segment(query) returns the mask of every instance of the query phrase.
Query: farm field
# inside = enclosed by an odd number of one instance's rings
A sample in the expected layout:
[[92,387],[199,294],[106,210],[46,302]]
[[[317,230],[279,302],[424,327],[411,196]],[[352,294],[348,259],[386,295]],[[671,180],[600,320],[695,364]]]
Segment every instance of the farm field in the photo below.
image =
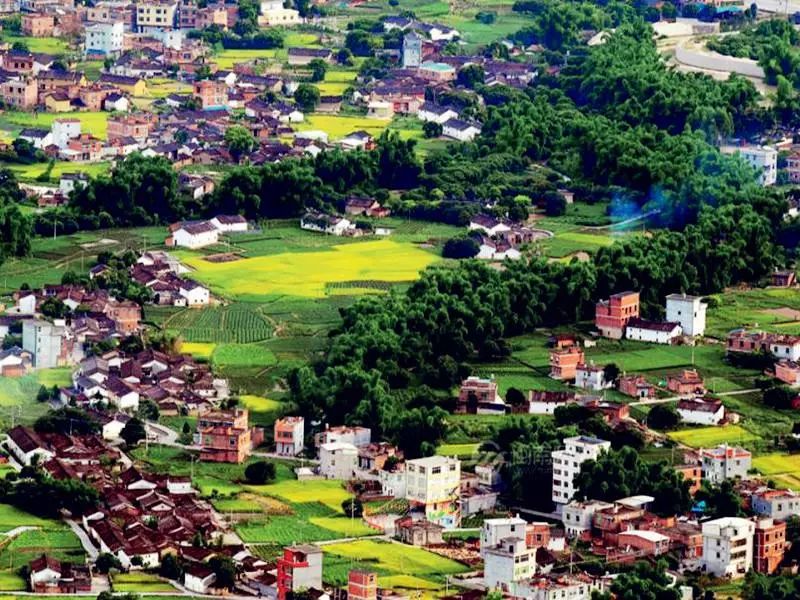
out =
[[[359,116],[320,114],[313,114],[307,116],[303,122],[296,124],[296,129],[300,131],[319,130],[326,132],[331,140],[338,140],[356,131],[366,131],[374,137],[378,136],[386,129],[397,131],[402,139],[417,138],[422,138],[422,126],[412,128],[407,119],[390,121]],[[324,93],[341,93],[341,91],[327,91]]]
[[0,267],[0,294],[6,294],[17,290],[24,282],[33,287],[40,287],[44,284],[59,283],[64,272],[68,270],[84,271],[90,267],[97,254],[102,250],[117,251],[129,248],[139,251],[146,244],[148,248],[162,245],[164,238],[164,229],[160,227],[149,227],[145,228],[104,230],[64,235],[57,231],[59,237],[34,238],[32,245],[32,252],[29,257],[8,259]]
[[742,444],[758,440],[760,437],[738,425],[729,425],[720,427],[713,426],[685,429],[668,433],[668,437],[673,440],[694,448],[706,448],[715,446],[723,443],[736,444]]
[[800,311],[800,294],[797,290],[782,288],[768,288],[743,291],[730,291],[712,296],[712,305],[708,309],[706,335],[723,339],[729,331],[742,327],[761,328],[785,333],[800,334],[800,319],[791,311]]
[[167,581],[156,575],[143,572],[132,572],[128,573],[117,573],[112,576],[112,587],[113,591],[121,593],[131,592],[134,593],[154,593],[163,592],[170,593],[175,592],[176,588]]
[[61,176],[66,173],[84,173],[91,177],[95,177],[107,173],[111,167],[111,164],[107,162],[89,163],[76,163],[65,161],[58,161],[53,164],[53,168],[51,170],[48,163],[38,163],[27,165],[12,164],[7,167],[13,171],[20,181],[42,183],[37,180],[37,177],[49,172],[49,182],[57,184]]
[[69,45],[64,39],[55,37],[32,37],[3,32],[0,36],[0,41],[5,43],[12,44],[19,42],[25,44],[30,52],[57,55],[66,54],[69,50]]
[[776,481],[778,487],[786,487],[800,492],[800,455],[794,454],[788,454],[772,453],[753,457],[753,467],[762,473],[765,477]]
[[83,133],[90,133],[99,138],[105,139],[107,132],[107,122],[110,112],[78,112],[67,115],[60,113],[30,113],[10,111],[0,115],[0,128],[13,127],[20,130],[28,127],[49,129],[53,121],[60,118],[75,118],[80,119]]
[[[184,256],[186,264],[194,269],[192,276],[209,285],[213,291],[222,295],[252,301],[262,300],[271,295],[287,295],[314,298],[325,297],[327,284],[350,282],[355,288],[364,287],[357,282],[402,282],[416,279],[420,271],[439,260],[435,255],[410,245],[388,240],[380,240],[334,246],[330,250],[311,253],[289,253],[245,259],[238,261],[219,263],[211,263],[196,255]],[[297,273],[303,273],[302,281],[297,280]]]
[[[7,543],[0,537],[0,591],[26,591],[26,583],[18,574],[18,569],[40,555],[45,548],[48,554],[60,560],[67,560],[79,563],[84,561],[84,552],[77,537],[70,529],[54,521],[45,521],[42,529],[24,531]],[[32,520],[27,523],[42,521],[31,515],[26,515]]]
[[[440,556],[420,548],[390,542],[371,540],[329,544],[322,547],[325,554],[323,575],[326,582],[336,585],[345,584],[349,570],[356,568],[364,568],[376,572],[379,577],[379,584],[406,589],[424,589],[434,591],[444,591],[444,577],[467,571],[465,566],[457,562]],[[389,579],[387,584],[384,578]]]
[[216,344],[208,342],[187,342],[183,341],[180,346],[180,353],[189,354],[198,359],[209,360],[211,357],[216,346]]
[[[49,389],[55,386],[65,386],[71,382],[72,368],[56,368],[54,369],[43,369],[18,378],[0,377],[0,425],[10,427],[12,415],[15,423],[32,424],[36,419],[47,411],[47,404],[36,403],[36,395],[42,385]],[[0,532],[3,527],[0,523]]]
[[320,480],[300,482],[295,479],[288,462],[276,461],[277,478],[274,483],[259,486],[248,484],[244,478],[245,465],[203,463],[196,461],[192,467],[190,454],[180,449],[152,445],[148,452],[142,447],[133,452],[134,458],[162,471],[182,475],[194,474],[193,483],[205,497],[209,497],[218,510],[228,513],[246,514],[246,518],[237,522],[236,529],[245,542],[255,544],[306,542],[371,535],[375,532],[357,519],[348,519],[343,512],[340,504],[351,496],[338,481]]
[[480,447],[480,443],[447,443],[439,446],[436,450],[437,454],[445,456],[456,456],[460,458],[469,458],[475,454]]

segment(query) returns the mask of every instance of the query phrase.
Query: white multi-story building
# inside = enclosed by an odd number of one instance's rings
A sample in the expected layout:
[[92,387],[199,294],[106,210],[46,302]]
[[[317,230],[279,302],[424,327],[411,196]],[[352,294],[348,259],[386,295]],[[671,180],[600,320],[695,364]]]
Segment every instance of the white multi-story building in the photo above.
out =
[[575,386],[580,388],[597,391],[602,390],[610,386],[606,381],[605,375],[603,367],[583,364],[577,366],[576,371]]
[[81,123],[79,119],[73,118],[61,118],[53,121],[51,127],[52,143],[60,149],[67,148],[69,141],[80,136],[81,132]]
[[778,153],[776,149],[768,146],[749,146],[723,146],[719,149],[721,153],[731,155],[738,155],[759,172],[759,182],[762,186],[775,185],[777,178],[777,163]]
[[22,334],[22,348],[31,354],[33,366],[38,369],[64,366],[67,354],[65,345],[67,332],[65,327],[42,320],[34,319],[23,321]]
[[85,26],[85,34],[84,51],[86,54],[95,53],[101,53],[107,56],[113,56],[121,53],[123,49],[124,29],[124,23],[121,21],[110,23],[97,23]]
[[585,533],[591,531],[593,518],[596,512],[613,507],[614,504],[593,500],[583,502],[573,501],[563,506],[561,514],[562,521],[567,537],[571,538],[580,537]]
[[591,600],[593,592],[604,590],[602,578],[593,578],[585,574],[570,575],[566,574],[549,574],[542,576],[538,576],[526,582],[517,585],[516,596],[528,600]]
[[715,448],[701,450],[701,465],[703,478],[714,484],[718,484],[727,479],[744,478],[751,467],[752,456],[750,452],[740,447],[730,447],[726,443]]
[[329,428],[315,435],[315,442],[318,446],[326,443],[337,442],[344,442],[349,443],[357,447],[367,445],[371,442],[371,429],[358,426],[351,427],[343,426]]
[[512,517],[510,518],[502,518],[486,519],[483,523],[481,531],[480,546],[481,557],[486,549],[496,547],[504,538],[525,538],[527,522],[523,519],[519,517]]
[[518,582],[523,582],[530,579],[535,573],[535,561],[536,549],[529,549],[527,546],[524,537],[513,537],[503,538],[497,546],[483,550],[484,564],[484,584],[488,590],[501,590],[517,596],[516,589]]
[[707,304],[703,302],[701,297],[695,296],[689,296],[685,294],[671,294],[666,297],[666,320],[669,322],[676,322],[680,324],[684,335],[691,336],[703,336],[706,324],[706,314]]
[[344,442],[333,442],[320,445],[319,461],[319,473],[327,479],[348,480],[354,477],[358,463],[358,449],[352,444]]
[[610,450],[610,442],[587,436],[577,436],[564,439],[565,449],[551,452],[553,473],[552,488],[552,500],[559,505],[567,504],[573,498],[575,490],[574,480],[580,471],[581,465],[588,460],[595,460],[603,452]]
[[428,519],[446,528],[452,528],[458,526],[460,519],[457,505],[460,491],[461,469],[460,461],[456,458],[444,457],[439,455],[406,461],[406,497],[412,504],[424,507],[425,512]]
[[161,1],[155,0],[139,2],[136,5],[136,26],[139,32],[152,32],[167,29],[174,29],[177,24],[177,15],[178,3],[170,0]]
[[703,545],[703,553],[700,563],[702,570],[718,577],[730,576],[732,578],[742,578],[751,567],[753,560],[753,542],[755,530],[755,523],[747,519],[735,517],[725,517],[706,522],[702,525]]

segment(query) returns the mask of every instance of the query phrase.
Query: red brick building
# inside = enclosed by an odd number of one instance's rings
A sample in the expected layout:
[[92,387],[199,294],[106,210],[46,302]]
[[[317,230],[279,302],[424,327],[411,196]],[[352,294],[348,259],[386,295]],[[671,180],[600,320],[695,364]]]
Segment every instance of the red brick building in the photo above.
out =
[[549,359],[550,367],[550,377],[559,380],[574,380],[576,376],[577,366],[585,363],[585,358],[583,350],[577,346],[573,346],[568,348],[559,350],[551,350]]
[[655,396],[655,387],[646,380],[644,376],[640,375],[633,375],[629,376],[623,376],[618,379],[618,388],[621,393],[636,398],[649,398]]
[[783,560],[786,547],[786,523],[775,521],[771,519],[761,519],[756,522],[753,551],[753,566],[756,571],[765,574],[774,574]]
[[227,106],[228,98],[228,91],[227,84],[220,81],[202,80],[194,83],[193,92],[193,97],[199,101],[201,109],[218,108]]
[[242,463],[247,459],[253,448],[263,441],[263,431],[259,428],[250,428],[248,422],[249,410],[239,408],[229,411],[216,411],[200,417],[198,422],[195,442],[202,446],[200,453],[200,459],[204,461],[217,462]]
[[377,574],[373,572],[362,570],[351,570],[348,576],[348,600],[377,600]]
[[21,30],[24,35],[32,37],[50,37],[54,35],[55,22],[53,16],[41,13],[23,13],[21,19]]
[[613,295],[606,301],[601,301],[596,304],[595,315],[595,325],[599,330],[602,336],[613,339],[621,339],[624,335],[627,324],[630,319],[639,317],[640,307],[639,292],[622,292]]
[[669,391],[681,396],[686,396],[701,395],[705,394],[704,380],[695,369],[685,369],[678,374],[667,376],[667,387]]

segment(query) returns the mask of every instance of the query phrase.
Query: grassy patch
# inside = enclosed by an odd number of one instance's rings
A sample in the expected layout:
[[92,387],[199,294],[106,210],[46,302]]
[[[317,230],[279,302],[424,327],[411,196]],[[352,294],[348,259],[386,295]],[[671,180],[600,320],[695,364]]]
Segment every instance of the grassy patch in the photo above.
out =
[[480,443],[462,443],[458,444],[452,443],[447,443],[439,446],[436,451],[437,454],[445,456],[457,456],[460,458],[468,458],[474,455],[480,446]]

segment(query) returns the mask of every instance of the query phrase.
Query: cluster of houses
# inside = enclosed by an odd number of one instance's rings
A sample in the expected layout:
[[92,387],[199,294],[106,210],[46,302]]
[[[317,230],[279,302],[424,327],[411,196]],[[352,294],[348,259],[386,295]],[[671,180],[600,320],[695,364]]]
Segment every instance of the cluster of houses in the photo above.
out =
[[540,229],[533,229],[505,218],[500,218],[484,214],[480,214],[471,218],[467,229],[475,238],[479,245],[479,250],[476,258],[484,260],[501,261],[506,259],[517,260],[522,257],[521,247],[532,242],[553,236],[551,232]]
[[[209,290],[194,280],[186,276],[188,269],[166,252],[156,251],[147,251],[142,254],[130,269],[131,279],[151,291],[153,304],[187,307],[198,307],[207,306],[211,301],[211,295]],[[101,272],[105,265],[98,265],[92,271],[93,276],[97,271]]]
[[[21,343],[0,353],[0,376],[17,377],[27,374],[32,370],[74,365],[81,360],[88,345],[105,340],[123,338],[140,331],[141,309],[137,303],[125,300],[118,300],[103,289],[88,289],[81,285],[47,285],[40,289],[18,291],[13,296],[15,304],[7,310],[0,320],[0,334],[4,336],[19,333]],[[56,303],[72,314],[70,318],[45,319],[41,311],[49,303]]]
[[384,227],[373,227],[371,223],[363,219],[363,217],[376,218],[388,217],[392,212],[373,198],[360,196],[350,196],[345,200],[344,211],[344,216],[324,212],[317,210],[309,210],[300,218],[300,228],[309,231],[338,236],[356,237],[369,234],[386,235],[391,234],[391,229]]
[[147,349],[131,356],[118,349],[114,349],[99,355],[92,355],[82,360],[73,376],[72,386],[60,390],[61,401],[83,407],[93,407],[99,404],[111,406],[118,410],[128,412],[136,411],[143,400],[149,400],[157,404],[161,413],[167,415],[185,413],[200,415],[210,412],[223,400],[229,396],[227,381],[214,376],[207,364],[199,363],[187,355],[174,355]]

